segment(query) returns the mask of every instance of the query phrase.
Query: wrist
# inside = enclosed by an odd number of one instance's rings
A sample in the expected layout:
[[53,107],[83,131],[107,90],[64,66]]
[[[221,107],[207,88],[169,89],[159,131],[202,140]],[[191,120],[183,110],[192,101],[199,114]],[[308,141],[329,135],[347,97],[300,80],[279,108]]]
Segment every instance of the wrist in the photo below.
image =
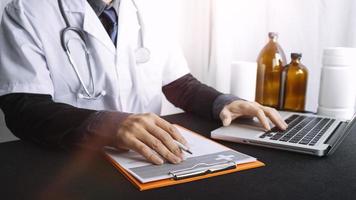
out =
[[116,147],[115,139],[116,135],[124,120],[132,114],[127,113],[119,112],[102,111],[98,111],[100,112],[93,113],[91,117],[83,124],[84,129],[83,139],[82,143],[90,148],[100,149],[104,146]]
[[222,111],[225,107],[226,106],[230,104],[235,101],[242,100],[240,101],[244,101],[244,100],[240,98],[230,94],[222,94],[224,95],[219,95],[215,100],[213,106],[213,113],[214,119],[220,119],[220,115]]

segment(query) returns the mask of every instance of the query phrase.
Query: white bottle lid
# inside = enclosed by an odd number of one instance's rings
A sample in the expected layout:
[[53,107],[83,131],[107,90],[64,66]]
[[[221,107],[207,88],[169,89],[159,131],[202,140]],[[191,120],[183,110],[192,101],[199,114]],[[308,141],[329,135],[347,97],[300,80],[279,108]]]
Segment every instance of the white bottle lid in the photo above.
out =
[[333,47],[329,48],[326,48],[323,53],[323,65],[326,66],[340,67],[351,66],[356,66],[356,48],[340,47]]
[[355,114],[355,110],[352,108],[347,109],[335,108],[329,108],[321,106],[319,106],[317,111],[318,115],[325,116],[333,117],[334,118],[346,120],[350,120],[354,115]]

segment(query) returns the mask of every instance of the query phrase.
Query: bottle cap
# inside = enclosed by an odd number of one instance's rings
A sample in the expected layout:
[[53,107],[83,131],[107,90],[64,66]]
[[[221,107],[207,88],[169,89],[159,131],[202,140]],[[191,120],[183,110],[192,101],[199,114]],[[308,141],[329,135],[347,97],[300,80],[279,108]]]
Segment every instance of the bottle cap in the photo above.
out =
[[323,65],[326,66],[333,66],[344,67],[355,66],[356,64],[356,62],[354,58],[356,54],[356,48],[338,47],[332,47],[324,49],[323,56]]
[[346,57],[350,57],[354,58],[356,53],[356,48],[340,47],[331,47],[324,49],[324,53],[322,53],[326,56],[333,56]]
[[302,54],[300,53],[291,53],[291,57],[294,61],[296,59],[300,60],[302,58]]
[[278,33],[276,32],[269,32],[268,36],[269,36],[270,39],[278,38]]

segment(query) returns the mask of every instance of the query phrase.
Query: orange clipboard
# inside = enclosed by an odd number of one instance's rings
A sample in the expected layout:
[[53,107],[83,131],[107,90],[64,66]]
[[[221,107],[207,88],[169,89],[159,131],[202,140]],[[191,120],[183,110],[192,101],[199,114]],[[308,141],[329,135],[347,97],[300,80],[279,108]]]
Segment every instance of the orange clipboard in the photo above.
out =
[[[264,162],[256,161],[244,164],[237,164],[235,168],[208,174],[196,176],[188,178],[178,180],[174,180],[173,178],[150,182],[146,183],[142,183],[127,171],[118,163],[108,155],[105,152],[104,154],[109,161],[133,184],[141,191],[149,190],[163,187],[175,185],[199,180],[208,178],[222,175],[236,172],[251,169],[265,166]],[[174,125],[180,128],[184,129],[192,133],[196,134],[205,139],[209,139],[201,135],[178,125]],[[222,146],[224,145],[222,145],[214,141],[212,141]]]

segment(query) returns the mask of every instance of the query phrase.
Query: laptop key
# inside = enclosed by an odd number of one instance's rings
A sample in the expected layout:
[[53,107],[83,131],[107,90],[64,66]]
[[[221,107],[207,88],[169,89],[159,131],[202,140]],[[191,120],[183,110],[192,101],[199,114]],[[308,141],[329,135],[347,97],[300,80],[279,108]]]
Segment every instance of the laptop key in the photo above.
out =
[[273,135],[273,133],[269,131],[270,132],[267,132],[260,136],[260,138],[263,138],[261,139],[268,137],[272,137]]
[[299,142],[299,144],[304,144],[304,145],[309,143],[309,141],[305,140],[301,140],[303,141]]
[[312,146],[315,146],[316,142],[312,142],[308,145]]
[[298,143],[299,141],[299,139],[293,139],[288,142],[292,143]]
[[291,116],[284,121],[288,124],[294,120],[298,118],[298,115],[293,115]]
[[278,132],[278,133],[274,135],[274,136],[269,139],[273,140],[278,140],[282,137],[283,137],[284,134],[280,132]]

